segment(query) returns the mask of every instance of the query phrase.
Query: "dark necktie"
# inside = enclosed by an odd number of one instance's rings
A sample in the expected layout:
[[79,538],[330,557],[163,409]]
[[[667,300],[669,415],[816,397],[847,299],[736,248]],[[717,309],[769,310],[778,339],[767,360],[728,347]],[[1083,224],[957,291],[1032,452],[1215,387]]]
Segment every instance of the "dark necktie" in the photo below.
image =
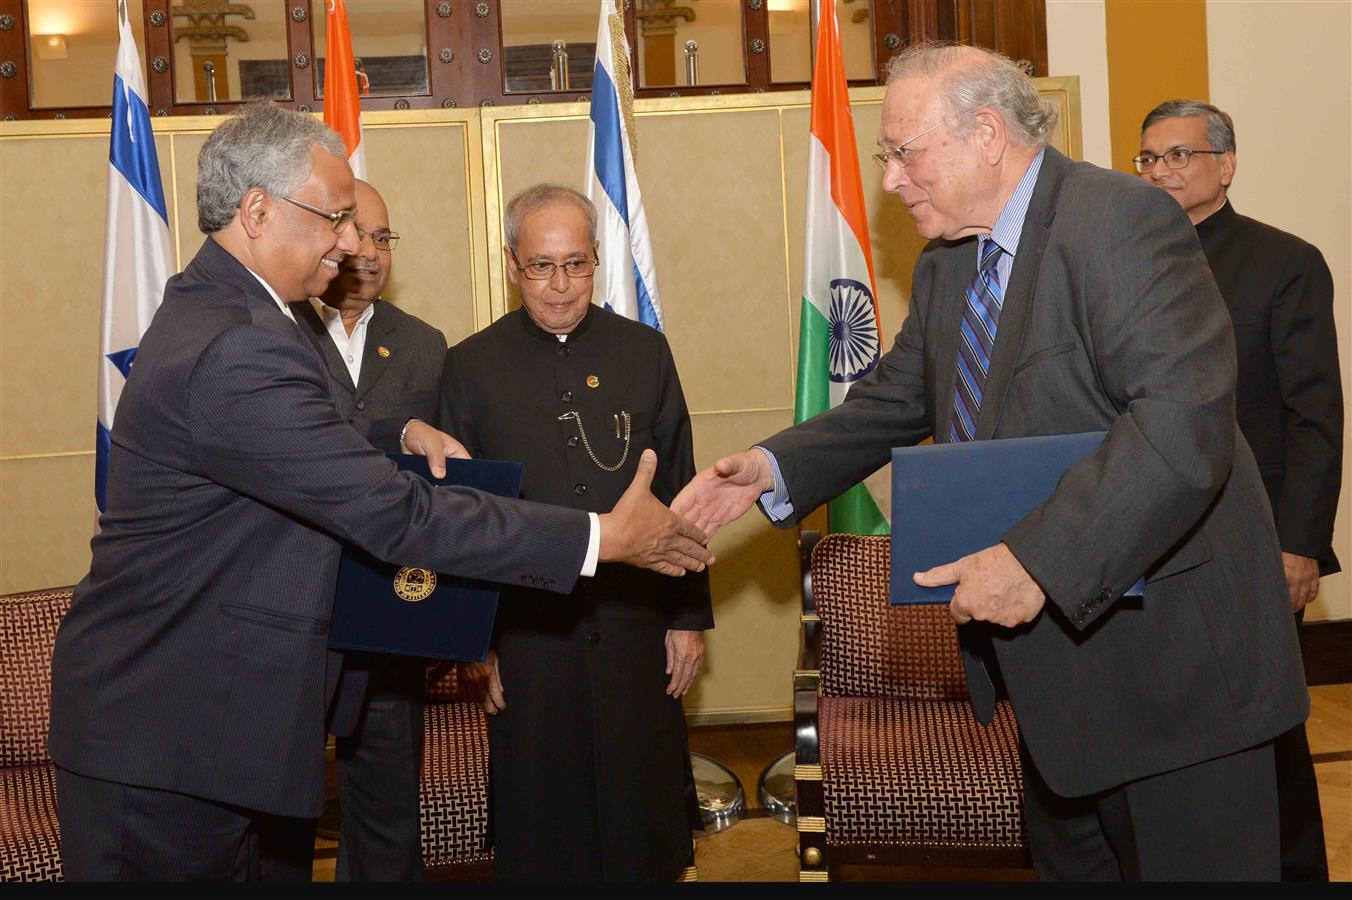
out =
[[973,440],[976,433],[976,423],[980,409],[1003,300],[997,269],[1003,249],[990,238],[981,238],[981,257],[977,275],[967,287],[961,330],[954,395],[954,411],[950,431],[950,441],[956,442]]
[[[1003,251],[991,238],[983,238],[979,244],[980,262],[977,275],[966,289],[956,373],[950,440],[955,443],[974,439],[1003,299],[998,279],[997,264]],[[990,673],[997,668],[988,628],[980,623],[972,622],[957,628],[972,709],[977,719],[985,725],[993,721],[998,694]]]

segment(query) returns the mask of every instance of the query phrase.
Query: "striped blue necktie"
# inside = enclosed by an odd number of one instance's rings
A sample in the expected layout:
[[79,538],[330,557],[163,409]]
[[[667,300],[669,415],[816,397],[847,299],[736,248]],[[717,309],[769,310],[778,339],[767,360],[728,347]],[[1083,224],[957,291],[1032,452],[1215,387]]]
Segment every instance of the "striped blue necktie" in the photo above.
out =
[[954,398],[954,411],[950,432],[951,442],[971,441],[976,435],[976,422],[981,404],[1003,300],[996,267],[1003,249],[989,237],[981,239],[981,257],[977,275],[966,289],[966,301],[962,320]]

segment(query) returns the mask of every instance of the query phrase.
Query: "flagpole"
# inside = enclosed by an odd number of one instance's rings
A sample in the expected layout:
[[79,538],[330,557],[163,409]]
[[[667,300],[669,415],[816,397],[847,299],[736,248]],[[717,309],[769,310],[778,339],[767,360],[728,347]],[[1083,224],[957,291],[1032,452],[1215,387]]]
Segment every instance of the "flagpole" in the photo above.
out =
[[820,17],[820,0],[809,0],[810,55],[810,67],[815,73],[816,55],[816,47],[818,36],[818,25]]

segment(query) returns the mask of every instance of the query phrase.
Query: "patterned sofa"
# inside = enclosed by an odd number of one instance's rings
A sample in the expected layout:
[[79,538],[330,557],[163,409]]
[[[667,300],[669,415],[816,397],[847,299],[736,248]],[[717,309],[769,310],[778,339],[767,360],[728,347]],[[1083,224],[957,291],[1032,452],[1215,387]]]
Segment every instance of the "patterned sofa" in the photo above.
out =
[[[71,587],[0,596],[0,881],[61,881],[61,862],[54,773],[46,748],[50,702],[50,664],[57,628],[71,602]],[[429,878],[472,879],[491,874],[491,853],[487,845],[488,753],[486,718],[477,706],[461,701],[453,667],[449,672],[432,669],[425,718],[425,758],[421,790],[422,838],[424,861]]]
[[71,587],[0,596],[0,881],[61,881],[61,865],[54,771],[46,750],[51,688],[50,664],[57,628],[70,603]]
[[993,724],[983,727],[971,713],[954,625],[944,605],[892,607],[887,602],[891,548],[887,537],[833,534],[820,539],[806,531],[803,539],[805,560],[802,655],[795,676],[797,822],[800,835],[800,881],[828,881],[830,864],[1023,868],[1029,865],[1022,812],[1018,730],[1008,701],[1000,700]]

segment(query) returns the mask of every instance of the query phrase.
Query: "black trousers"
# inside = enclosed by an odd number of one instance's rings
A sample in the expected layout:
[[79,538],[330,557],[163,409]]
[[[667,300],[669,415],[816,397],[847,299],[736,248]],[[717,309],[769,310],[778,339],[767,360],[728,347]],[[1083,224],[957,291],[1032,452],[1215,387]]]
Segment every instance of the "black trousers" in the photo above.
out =
[[1024,751],[1025,812],[1035,871],[1042,880],[1101,881],[1277,881],[1280,873],[1277,801],[1272,745],[1268,742],[1255,748],[1131,782],[1094,796],[1065,798],[1051,792]]
[[[1279,806],[1281,849],[1281,876],[1283,881],[1329,881],[1325,840],[1317,781],[1308,743],[1305,726],[1303,722],[1273,741]],[[1295,615],[1298,630],[1303,622],[1303,612]]]
[[387,655],[350,654],[345,664],[344,679],[349,675],[348,666],[369,673],[368,690],[353,734],[336,738],[337,771],[341,809],[340,840],[335,876],[337,881],[382,882],[419,881],[423,876],[421,844],[419,785],[423,752],[426,661]]
[[58,767],[56,777],[64,876],[67,881],[189,881],[193,880],[309,882],[312,878],[313,820],[279,816],[178,793],[88,778]]

